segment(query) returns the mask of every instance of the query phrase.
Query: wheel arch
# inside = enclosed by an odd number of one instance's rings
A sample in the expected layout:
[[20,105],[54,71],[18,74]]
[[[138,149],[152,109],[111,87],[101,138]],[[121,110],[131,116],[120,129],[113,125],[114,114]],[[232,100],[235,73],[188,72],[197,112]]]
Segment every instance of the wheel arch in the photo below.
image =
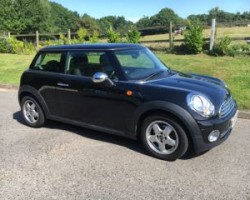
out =
[[43,98],[35,88],[30,86],[24,85],[19,88],[18,97],[19,105],[21,105],[21,101],[23,97],[28,96],[30,96],[34,98],[39,104],[44,112],[46,118],[50,117],[49,116],[49,111]]
[[160,114],[166,115],[171,117],[173,118],[180,123],[180,124],[185,130],[190,141],[192,146],[196,146],[196,140],[201,136],[199,127],[193,117],[183,108],[175,104],[168,102],[156,101],[154,102],[146,103],[146,104],[138,108],[134,118],[134,124],[132,125],[134,128],[133,132],[135,137],[138,138],[141,126],[145,118],[151,115]]

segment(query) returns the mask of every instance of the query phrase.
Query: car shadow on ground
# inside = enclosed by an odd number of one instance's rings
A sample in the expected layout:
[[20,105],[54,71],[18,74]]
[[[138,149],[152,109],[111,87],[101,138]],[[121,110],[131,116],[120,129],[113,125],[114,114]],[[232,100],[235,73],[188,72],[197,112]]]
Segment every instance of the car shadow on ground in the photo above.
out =
[[[56,129],[70,132],[87,138],[104,142],[118,145],[122,146],[144,155],[149,156],[142,146],[143,145],[139,142],[135,140],[130,139],[119,136],[108,134],[101,132],[88,129],[58,122],[49,120],[48,123],[46,123],[45,127],[51,129]],[[18,112],[13,113],[13,119],[22,124],[26,126],[26,124],[22,116],[21,111],[16,111]],[[191,152],[188,152],[186,155],[181,158],[181,160],[188,160],[199,156],[200,155],[195,155]]]

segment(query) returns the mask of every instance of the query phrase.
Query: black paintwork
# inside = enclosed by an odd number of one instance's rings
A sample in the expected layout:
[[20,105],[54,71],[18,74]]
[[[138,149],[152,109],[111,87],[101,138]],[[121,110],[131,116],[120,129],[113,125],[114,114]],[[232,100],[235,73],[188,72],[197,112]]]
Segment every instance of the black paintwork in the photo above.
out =
[[[146,81],[145,80],[131,81],[127,80],[125,75],[112,51],[123,49],[143,49],[142,45],[126,44],[96,44],[94,45],[73,45],[49,47],[42,49],[37,55],[31,65],[29,70],[25,71],[22,76],[19,92],[19,101],[24,95],[31,94],[39,101],[48,119],[56,120],[109,133],[116,134],[135,139],[142,119],[153,112],[165,112],[170,113],[178,119],[186,128],[193,145],[197,153],[211,148],[221,143],[228,137],[231,130],[228,129],[230,125],[229,122],[237,110],[237,106],[226,118],[219,118],[219,110],[223,102],[231,96],[230,92],[222,81],[218,79],[202,75],[190,74],[185,74],[175,71],[168,71]],[[108,87],[103,84],[95,84],[90,77],[77,76],[61,73],[46,72],[33,70],[34,64],[40,52],[62,52],[66,53],[68,50],[73,51],[83,50],[100,51],[106,51],[113,63],[118,80],[114,80],[114,87]],[[189,93],[194,93],[201,94],[209,98],[215,106],[216,114],[212,117],[208,119],[199,115],[188,107],[186,99]],[[224,138],[212,144],[207,141],[207,135],[214,129],[228,132]],[[65,83],[69,85],[67,88],[59,86],[56,83]],[[126,93],[129,90],[133,91],[133,95],[128,97]]]

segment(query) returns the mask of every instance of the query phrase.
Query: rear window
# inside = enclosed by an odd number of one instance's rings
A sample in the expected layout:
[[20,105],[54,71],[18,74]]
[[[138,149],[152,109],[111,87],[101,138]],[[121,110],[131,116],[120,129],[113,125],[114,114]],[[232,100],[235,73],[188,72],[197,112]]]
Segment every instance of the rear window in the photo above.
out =
[[64,72],[64,66],[62,62],[62,57],[63,57],[61,52],[42,52],[44,53],[40,53],[40,54],[37,58],[35,62],[34,66],[31,67],[31,69],[35,70],[51,72],[62,73]]

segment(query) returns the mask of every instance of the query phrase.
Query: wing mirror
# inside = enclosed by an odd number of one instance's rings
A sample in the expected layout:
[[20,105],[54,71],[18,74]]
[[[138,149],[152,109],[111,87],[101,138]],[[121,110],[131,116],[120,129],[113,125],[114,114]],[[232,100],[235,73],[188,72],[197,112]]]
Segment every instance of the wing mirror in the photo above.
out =
[[103,84],[107,87],[111,87],[115,85],[114,84],[112,80],[108,77],[108,75],[102,72],[98,72],[94,74],[92,78],[92,81],[97,84]]

